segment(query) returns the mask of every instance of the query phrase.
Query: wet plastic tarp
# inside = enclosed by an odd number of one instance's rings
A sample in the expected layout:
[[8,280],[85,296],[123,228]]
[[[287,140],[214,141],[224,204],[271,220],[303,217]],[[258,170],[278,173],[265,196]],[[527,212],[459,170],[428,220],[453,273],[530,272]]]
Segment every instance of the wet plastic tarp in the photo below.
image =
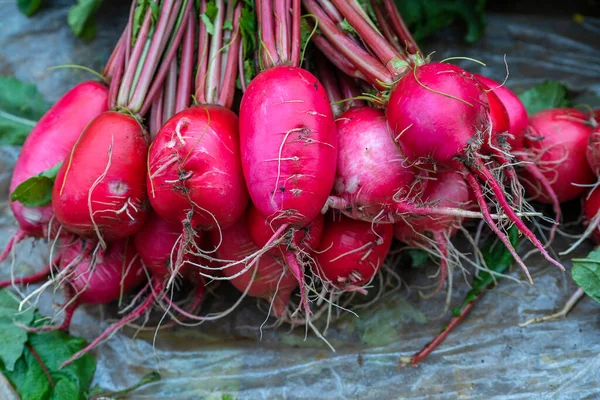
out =
[[[399,357],[413,353],[429,341],[450,317],[449,312],[440,317],[445,299],[443,293],[431,300],[421,300],[415,290],[406,289],[427,273],[398,267],[405,282],[400,290],[369,309],[361,310],[358,318],[347,314],[329,328],[326,336],[337,351],[333,352],[310,332],[304,341],[304,329],[289,330],[285,325],[275,329],[261,328],[266,316],[251,299],[223,320],[193,328],[176,328],[157,333],[140,333],[137,340],[131,340],[131,330],[115,335],[97,350],[98,368],[94,383],[110,390],[125,388],[152,370],[158,368],[164,379],[132,394],[131,399],[221,399],[224,394],[243,399],[295,399],[482,398],[523,399],[535,397],[569,399],[600,398],[600,306],[589,298],[583,299],[566,320],[520,328],[518,323],[559,309],[575,289],[568,276],[535,257],[527,259],[535,278],[535,286],[504,279],[497,289],[485,295],[462,325],[419,368],[399,368]],[[506,75],[505,54],[510,70],[509,86],[518,91],[546,78],[562,80],[577,91],[586,91],[578,102],[589,102],[589,93],[600,94],[600,21],[588,19],[576,24],[570,17],[552,18],[528,16],[490,15],[486,38],[473,46],[461,45],[450,35],[424,45],[427,51],[436,50],[435,60],[450,56],[472,57],[487,63],[487,68],[465,61],[462,65],[500,80]],[[78,70],[47,71],[49,66],[76,63],[100,69],[125,22],[126,9],[109,1],[101,10],[97,40],[87,44],[73,37],[65,23],[69,1],[63,1],[30,20],[21,15],[12,1],[3,3],[0,27],[0,73],[36,83],[49,99],[54,100],[73,84],[91,77]],[[19,148],[0,147],[0,246],[4,246],[16,226],[6,202],[9,179]],[[97,306],[78,311],[72,325],[72,333],[93,339],[117,315]],[[19,255],[15,261],[18,274],[42,267],[47,251],[46,243],[27,241],[18,246]],[[467,288],[463,276],[456,274],[452,304],[459,304]],[[43,311],[52,314],[52,296],[47,293],[39,304]],[[211,312],[226,308],[218,298],[209,305]],[[0,267],[0,277],[8,276],[9,262]],[[591,246],[583,245],[575,256],[587,254]],[[512,276],[523,278],[516,270]],[[566,243],[556,245],[559,251]]]

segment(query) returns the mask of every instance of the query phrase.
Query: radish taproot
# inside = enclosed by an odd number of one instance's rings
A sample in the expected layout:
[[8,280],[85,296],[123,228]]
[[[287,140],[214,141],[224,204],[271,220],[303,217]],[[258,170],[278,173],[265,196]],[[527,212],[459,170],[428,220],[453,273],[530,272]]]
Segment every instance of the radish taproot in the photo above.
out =
[[[439,284],[433,294],[441,290],[449,272],[449,240],[460,228],[462,221],[461,217],[439,216],[423,216],[407,217],[405,221],[398,221],[394,227],[394,234],[397,239],[413,247],[431,249],[439,256],[440,264]],[[429,181],[422,196],[423,201],[441,206],[454,207],[464,207],[470,202],[470,191],[467,184],[460,174],[452,171],[440,171]]]
[[347,292],[355,291],[366,294],[365,287],[374,277],[381,268],[388,253],[393,239],[393,224],[376,224],[352,219],[344,216],[340,217],[328,216],[320,246],[315,255],[318,274],[323,280],[339,290]]
[[[280,317],[285,314],[292,293],[298,286],[298,280],[286,264],[282,257],[274,257],[268,253],[263,255],[248,269],[247,264],[241,263],[222,269],[222,273],[228,278],[229,282],[241,292],[253,297],[262,298],[270,302],[275,316]],[[217,232],[211,232],[211,239],[217,255],[220,259],[241,261],[260,251],[259,247],[255,245],[249,233],[246,217],[242,217],[234,225],[223,231],[222,239]]]
[[[141,13],[131,13],[131,25],[135,24],[134,18],[142,17],[141,26],[132,46],[129,59],[123,59],[124,69],[122,79],[112,79],[111,88],[119,87],[115,103],[108,105],[123,112],[109,111],[97,116],[81,134],[72,151],[60,168],[53,190],[53,209],[59,223],[69,231],[81,235],[98,238],[102,246],[106,247],[106,241],[117,240],[133,234],[142,224],[148,212],[146,184],[146,163],[148,134],[138,118],[145,115],[164,80],[165,74],[181,40],[191,7],[191,1],[182,2],[166,0],[155,11],[147,3],[140,3]],[[158,16],[153,15],[158,10]]]
[[[260,49],[260,64],[264,69],[248,85],[242,99],[240,109],[240,140],[242,152],[242,168],[252,203],[275,231],[273,237],[278,238],[308,225],[318,216],[326,202],[334,183],[337,153],[335,124],[331,107],[323,86],[313,74],[299,67],[301,61],[300,36],[300,25],[301,13],[300,0],[292,0],[289,9],[285,7],[285,1],[260,0],[256,2]],[[302,303],[307,314],[309,309],[302,266],[290,265],[301,287]],[[299,257],[288,254],[286,258]]]
[[[184,254],[191,253],[200,255],[205,253],[195,242],[201,231],[221,231],[231,226],[244,214],[248,201],[248,195],[242,172],[237,116],[230,109],[234,95],[240,45],[239,20],[241,13],[241,4],[231,0],[226,6],[221,1],[218,6],[213,29],[209,30],[204,22],[200,22],[199,34],[201,51],[198,56],[198,68],[195,85],[195,98],[198,104],[177,112],[162,126],[149,150],[147,184],[150,202],[156,213],[170,223],[178,223],[182,234],[176,250],[177,256],[171,279],[175,276],[184,263]],[[177,90],[176,104],[189,105],[190,95],[185,91]],[[207,1],[200,1],[200,11],[205,10],[208,5]],[[225,29],[227,23],[234,27],[232,31]],[[192,55],[194,47],[184,49]]]
[[[61,162],[67,157],[78,137],[91,120],[108,109],[108,89],[100,83],[89,81],[77,85],[64,94],[38,122],[25,141],[15,165],[9,188],[10,193],[14,192],[17,187],[26,180],[51,168]],[[0,257],[1,263],[11,251],[12,246],[27,236],[40,237],[48,237],[49,225],[53,217],[52,206],[48,205],[37,207],[26,207],[18,201],[10,201],[10,207],[19,225],[18,231],[10,240]]]

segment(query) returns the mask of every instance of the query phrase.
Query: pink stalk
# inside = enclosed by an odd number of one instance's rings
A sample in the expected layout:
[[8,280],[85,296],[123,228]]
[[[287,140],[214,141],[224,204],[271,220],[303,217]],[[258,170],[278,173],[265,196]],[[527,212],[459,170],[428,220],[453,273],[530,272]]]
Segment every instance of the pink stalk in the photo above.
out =
[[[236,87],[235,86],[238,68],[238,57],[241,59],[240,51],[242,51],[241,42],[241,37],[239,24],[239,20],[241,16],[242,8],[240,1],[233,10],[228,10],[228,19],[233,21],[233,30],[226,38],[229,42],[229,47],[226,52],[225,65],[220,93],[218,97],[217,103],[229,109],[233,104]],[[245,76],[241,75],[239,79],[243,80]],[[243,74],[243,65],[241,68],[241,74]]]
[[175,108],[175,114],[189,107],[191,98],[193,66],[194,62],[195,32],[195,20],[194,15],[190,12],[184,36],[182,40],[181,56],[179,76],[177,87],[177,94]]

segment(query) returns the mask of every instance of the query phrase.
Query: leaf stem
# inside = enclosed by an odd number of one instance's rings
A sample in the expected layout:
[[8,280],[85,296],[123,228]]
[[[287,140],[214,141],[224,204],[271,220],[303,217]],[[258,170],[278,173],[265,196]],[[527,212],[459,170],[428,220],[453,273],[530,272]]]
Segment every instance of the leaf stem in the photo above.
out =
[[33,346],[29,343],[27,343],[27,347],[35,359],[36,361],[42,369],[50,384],[53,390],[55,388],[55,384],[51,375],[47,367]]

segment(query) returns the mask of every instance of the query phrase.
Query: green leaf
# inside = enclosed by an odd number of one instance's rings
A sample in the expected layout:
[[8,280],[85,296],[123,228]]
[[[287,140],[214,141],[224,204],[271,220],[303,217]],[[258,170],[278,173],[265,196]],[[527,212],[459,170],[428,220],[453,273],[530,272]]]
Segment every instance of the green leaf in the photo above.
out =
[[[493,283],[499,278],[492,273],[503,273],[511,266],[514,260],[508,249],[495,237],[493,237],[484,244],[481,250],[484,258],[485,263],[491,272],[484,271],[480,271],[473,281],[471,290],[466,295],[462,305],[453,309],[452,312],[454,316],[459,316],[463,308],[478,297],[482,293]],[[516,248],[519,240],[519,233],[515,226],[512,226],[508,233],[511,244]]]
[[404,20],[413,34],[414,38],[418,42],[446,27],[458,23],[462,24],[466,29],[464,40],[470,43],[475,42],[483,36],[486,24],[484,12],[485,0],[395,0],[396,4]]
[[31,130],[36,124],[38,119],[42,117],[50,107],[50,103],[46,101],[38,90],[35,85],[19,81],[13,77],[0,76],[0,145],[21,145]]
[[74,33],[80,38],[88,40],[94,38],[96,31],[96,25],[93,17],[103,0],[77,0],[77,5],[72,6],[68,14],[68,23]]
[[139,0],[134,11],[134,14],[132,24],[133,29],[132,30],[132,39],[131,46],[134,45],[137,38],[142,25],[147,10],[151,2],[150,0]]
[[[64,368],[59,370],[60,365],[78,351],[84,348],[87,343],[84,339],[71,336],[61,331],[55,331],[30,334],[29,343],[32,348],[26,347],[23,355],[16,364],[13,372],[1,370],[11,382],[23,400],[29,399],[34,400],[84,399],[96,369],[96,362],[93,356],[89,354],[85,355]],[[51,383],[44,369],[48,372],[53,383]],[[35,356],[31,349],[36,353],[39,359]]]
[[596,301],[600,302],[600,248],[598,248],[593,251],[584,259],[572,259],[573,265],[571,272],[573,279],[576,283],[585,293]]
[[0,359],[7,371],[13,371],[16,363],[23,353],[28,336],[27,331],[16,325],[28,325],[32,322],[34,315],[32,309],[18,314],[18,309],[19,301],[6,289],[0,291]]
[[567,107],[571,106],[571,94],[567,87],[563,84],[557,81],[548,80],[534,86],[521,94],[519,97],[527,109],[528,114],[533,114],[547,109]]
[[430,258],[430,257],[429,253],[423,250],[417,249],[410,249],[406,251],[406,253],[411,261],[411,267],[414,268],[419,268],[423,266]]
[[215,32],[214,21],[218,13],[218,9],[212,0],[207,3],[206,7],[206,11],[200,15],[201,21],[205,24],[207,32],[212,36]]
[[38,11],[41,6],[42,2],[42,0],[17,0],[17,4],[19,9],[22,13],[28,17],[32,16],[34,14]]
[[11,200],[20,202],[22,204],[26,207],[38,207],[48,205],[51,201],[54,182],[62,163],[62,161],[53,167],[19,184],[11,194]]
[[89,400],[94,400],[104,398],[116,399],[125,398],[127,395],[141,387],[158,381],[161,379],[161,375],[157,372],[151,372],[141,378],[139,382],[132,386],[126,389],[120,391],[112,392],[107,392],[96,386],[86,395]]

